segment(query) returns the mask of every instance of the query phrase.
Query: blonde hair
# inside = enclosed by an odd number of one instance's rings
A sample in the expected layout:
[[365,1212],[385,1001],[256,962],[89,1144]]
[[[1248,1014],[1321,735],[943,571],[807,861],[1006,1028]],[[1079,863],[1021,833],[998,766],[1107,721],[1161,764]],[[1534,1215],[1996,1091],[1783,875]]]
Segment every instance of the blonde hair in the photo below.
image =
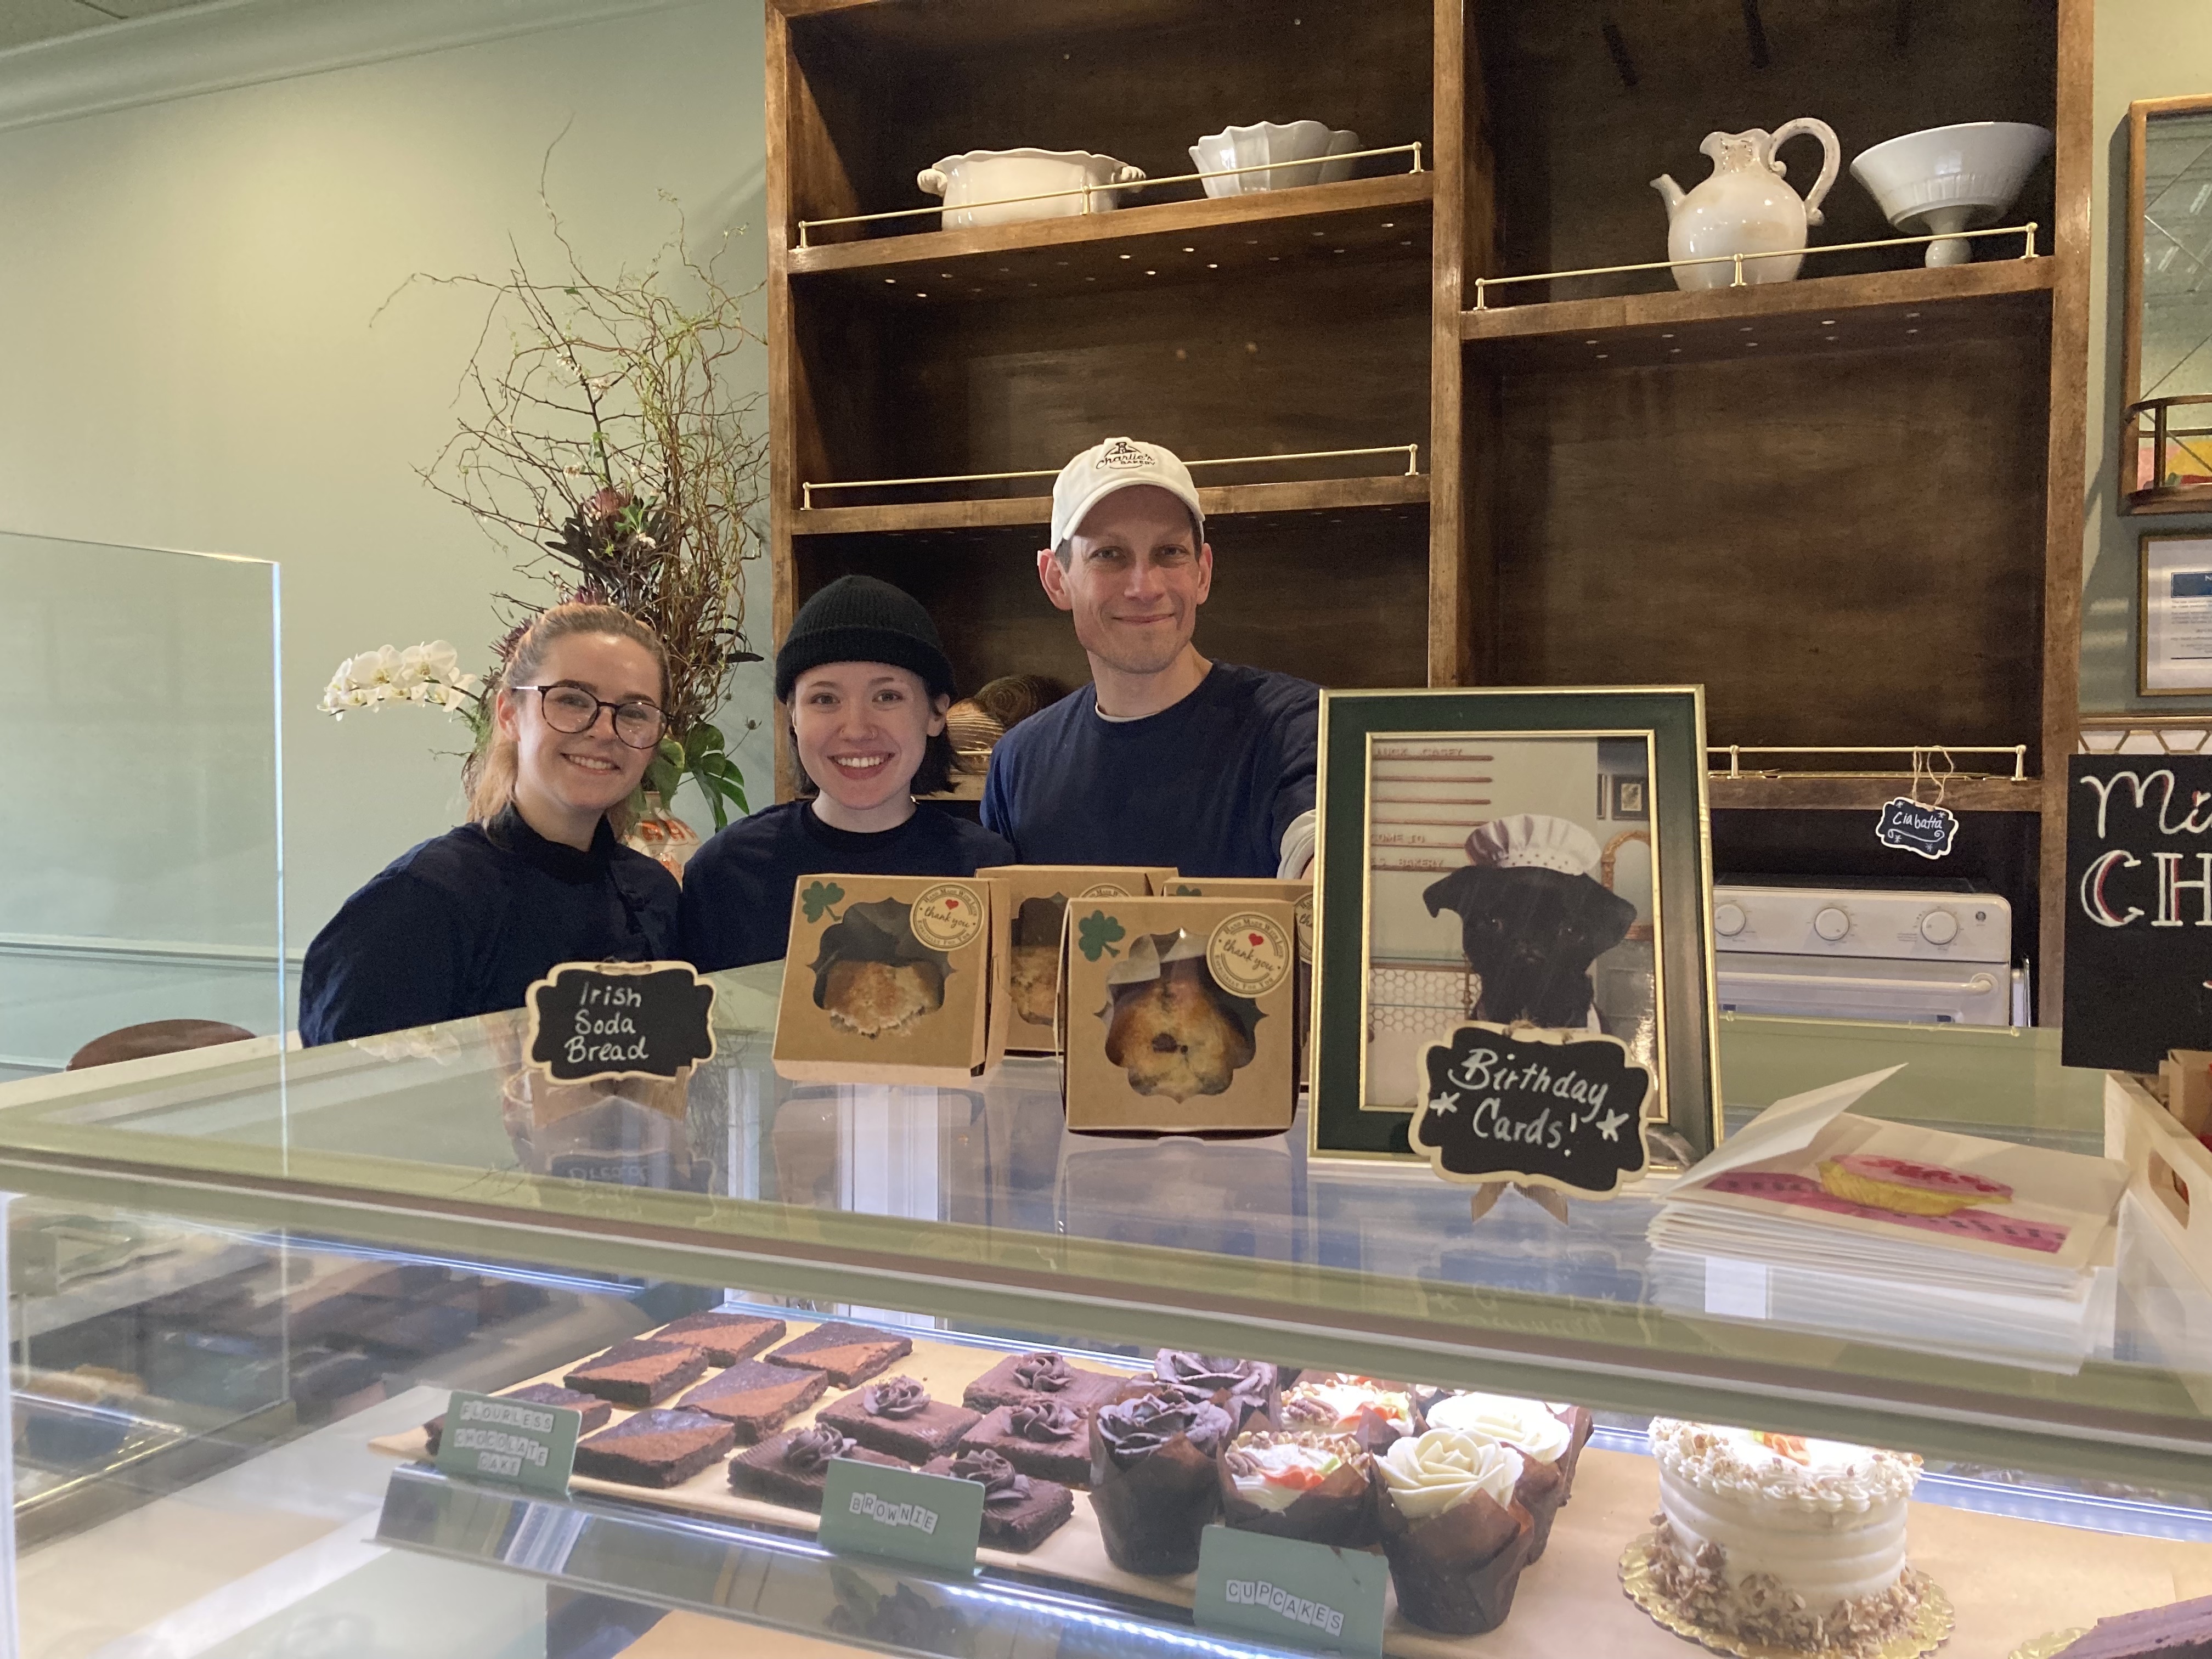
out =
[[[511,686],[533,684],[551,647],[560,639],[580,635],[611,635],[633,641],[648,651],[659,668],[661,700],[666,702],[669,668],[663,644],[653,630],[625,611],[607,605],[572,602],[555,605],[537,616],[517,636],[503,664],[484,691],[488,702]],[[500,732],[495,718],[486,726],[484,737],[464,769],[469,822],[483,823],[499,815],[514,799],[519,763],[517,742]],[[634,816],[627,800],[609,810],[606,816],[617,838],[628,835]]]

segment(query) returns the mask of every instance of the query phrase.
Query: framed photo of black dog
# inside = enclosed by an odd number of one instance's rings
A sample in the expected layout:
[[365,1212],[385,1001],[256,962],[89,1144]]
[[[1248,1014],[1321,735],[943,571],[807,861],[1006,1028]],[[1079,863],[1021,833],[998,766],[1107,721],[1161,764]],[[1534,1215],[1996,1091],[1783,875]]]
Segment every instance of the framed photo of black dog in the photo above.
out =
[[1407,1127],[1424,1096],[1424,1055],[1466,1022],[1618,1038],[1651,1080],[1643,1115],[1666,1123],[1702,1157],[1721,1136],[1702,689],[1692,687],[1324,691],[1321,715],[1311,1150],[1321,1158],[1415,1158]]

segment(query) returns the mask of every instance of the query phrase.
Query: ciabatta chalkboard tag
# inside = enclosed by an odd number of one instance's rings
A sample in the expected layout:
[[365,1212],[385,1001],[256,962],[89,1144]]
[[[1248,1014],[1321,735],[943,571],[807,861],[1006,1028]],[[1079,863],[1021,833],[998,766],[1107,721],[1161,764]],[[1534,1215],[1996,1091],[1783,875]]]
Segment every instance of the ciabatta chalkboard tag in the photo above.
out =
[[1641,1112],[1651,1080],[1619,1039],[1601,1034],[1470,1022],[1455,1026],[1448,1042],[1428,1045],[1423,1054],[1425,1095],[1410,1126],[1411,1144],[1443,1179],[1464,1182],[1512,1181],[1603,1198],[1647,1167]]
[[1927,805],[1900,796],[1891,799],[1883,805],[1875,831],[1876,837],[1884,846],[1912,852],[1930,861],[1942,858],[1950,852],[1959,823],[1956,815],[1941,805]]
[[685,962],[560,963],[530,988],[527,996],[529,1062],[556,1083],[576,1083],[628,1078],[678,1079],[716,1052],[710,1017],[715,991]]

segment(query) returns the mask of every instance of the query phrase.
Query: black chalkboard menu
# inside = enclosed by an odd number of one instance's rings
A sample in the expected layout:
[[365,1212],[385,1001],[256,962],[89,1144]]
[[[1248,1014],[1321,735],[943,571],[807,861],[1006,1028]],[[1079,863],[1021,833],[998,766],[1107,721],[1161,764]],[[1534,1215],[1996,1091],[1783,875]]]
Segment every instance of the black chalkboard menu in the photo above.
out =
[[2171,1048],[2212,1048],[2212,756],[2112,755],[2075,756],[2069,763],[2062,1060],[2069,1066],[2154,1073]]
[[530,988],[528,1059],[556,1082],[573,1083],[623,1077],[676,1078],[688,1067],[712,1058],[714,1049],[710,1016],[715,991],[687,963],[657,962],[642,963],[563,963]]
[[1521,1036],[1494,1024],[1470,1023],[1456,1027],[1449,1041],[1428,1047],[1423,1058],[1426,1093],[1410,1128],[1411,1143],[1445,1179],[1470,1182],[1510,1179],[1595,1195],[1607,1195],[1646,1165],[1641,1110],[1650,1087],[1650,1073],[1632,1062],[1621,1042],[1607,1036]]

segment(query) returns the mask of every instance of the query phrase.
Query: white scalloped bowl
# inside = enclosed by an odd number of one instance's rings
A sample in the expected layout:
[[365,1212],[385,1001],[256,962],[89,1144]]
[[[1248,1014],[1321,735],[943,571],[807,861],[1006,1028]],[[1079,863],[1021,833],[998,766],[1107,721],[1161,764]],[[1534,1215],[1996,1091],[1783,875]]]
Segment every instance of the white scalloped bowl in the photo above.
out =
[[[1225,174],[1203,180],[1206,195],[1216,198],[1346,179],[1352,176],[1352,162],[1329,160],[1360,149],[1358,135],[1348,131],[1330,129],[1318,120],[1305,119],[1286,124],[1263,123],[1228,128],[1202,138],[1188,150],[1197,171]],[[1268,166],[1268,172],[1234,173],[1229,169]]]
[[[2053,134],[2045,127],[2008,121],[1959,124],[1905,135],[1870,148],[1851,161],[1851,174],[1870,192],[1893,228],[1908,234],[1944,234],[1992,223],[2014,204],[2028,175],[2052,149]],[[1930,265],[1960,264],[1971,258],[1971,246],[1962,240],[1931,243],[1925,263]]]
[[[917,185],[925,193],[941,196],[946,204],[939,222],[949,230],[1111,210],[1119,205],[1119,191],[1110,187],[1139,182],[1146,177],[1142,169],[1087,152],[1054,152],[1026,148],[947,156],[918,175]],[[1053,192],[1079,192],[1087,185],[1091,187],[1087,210],[1084,196]]]

